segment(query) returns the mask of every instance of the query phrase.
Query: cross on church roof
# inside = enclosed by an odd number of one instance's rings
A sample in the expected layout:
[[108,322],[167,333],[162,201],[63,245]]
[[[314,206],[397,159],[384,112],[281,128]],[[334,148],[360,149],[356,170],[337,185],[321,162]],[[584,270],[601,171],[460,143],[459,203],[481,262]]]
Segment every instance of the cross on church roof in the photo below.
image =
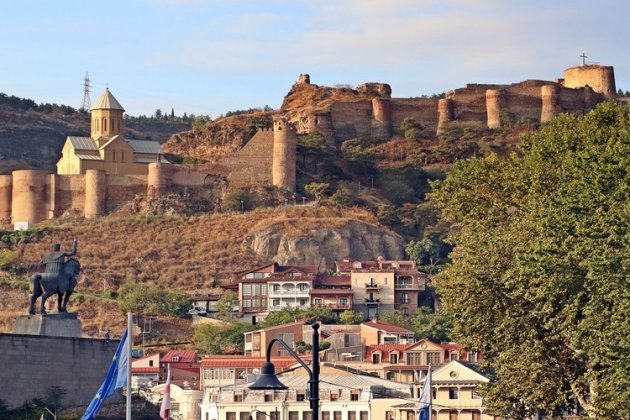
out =
[[586,65],[586,61],[587,55],[586,57],[585,53],[581,53],[583,54],[579,56],[582,58],[582,66],[585,66]]

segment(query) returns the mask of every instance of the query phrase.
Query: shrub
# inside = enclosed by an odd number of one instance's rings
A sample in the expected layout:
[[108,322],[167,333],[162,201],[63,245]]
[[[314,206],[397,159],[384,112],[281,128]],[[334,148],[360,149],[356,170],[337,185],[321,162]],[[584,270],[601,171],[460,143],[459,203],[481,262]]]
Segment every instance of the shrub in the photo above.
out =
[[182,292],[165,290],[161,288],[149,286],[141,284],[125,284],[119,289],[120,298],[119,305],[124,312],[131,312],[144,315],[166,315],[182,317],[187,314],[188,310],[192,307],[189,296]]
[[226,210],[233,211],[240,211],[251,210],[253,206],[251,194],[245,189],[237,189],[231,191],[227,193],[224,199],[224,203]]

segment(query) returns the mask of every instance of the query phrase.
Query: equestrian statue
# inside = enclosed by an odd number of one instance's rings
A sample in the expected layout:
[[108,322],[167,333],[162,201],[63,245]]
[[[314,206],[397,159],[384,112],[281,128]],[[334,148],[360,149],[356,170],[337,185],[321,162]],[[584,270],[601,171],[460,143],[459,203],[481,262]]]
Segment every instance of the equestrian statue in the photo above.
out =
[[80,271],[81,267],[79,261],[75,258],[77,247],[77,241],[73,240],[71,252],[62,252],[59,244],[54,244],[52,252],[44,257],[42,262],[45,267],[44,272],[33,275],[30,282],[30,297],[29,314],[34,315],[35,311],[34,305],[37,299],[41,296],[40,314],[46,314],[45,305],[46,300],[52,295],[57,294],[57,308],[59,313],[67,312],[67,303],[77,284],[76,278]]

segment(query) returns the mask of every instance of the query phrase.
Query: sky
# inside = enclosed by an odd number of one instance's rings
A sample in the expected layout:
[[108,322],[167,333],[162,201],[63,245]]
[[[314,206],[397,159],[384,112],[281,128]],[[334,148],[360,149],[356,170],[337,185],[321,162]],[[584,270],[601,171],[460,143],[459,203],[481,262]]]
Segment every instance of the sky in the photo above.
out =
[[470,83],[512,83],[528,79],[557,80],[565,68],[580,64],[582,52],[587,55],[586,62],[614,66],[617,88],[630,91],[630,3],[623,0],[281,0],[121,0],[96,1],[74,0],[0,0],[0,92],[34,100],[80,107],[83,97],[83,78],[89,72],[92,103],[108,87],[130,115],[152,115],[156,109],[216,117],[228,111],[268,105],[277,109],[300,73],[309,73],[312,83],[329,86],[370,82],[390,83],[393,97],[414,97],[452,90]]

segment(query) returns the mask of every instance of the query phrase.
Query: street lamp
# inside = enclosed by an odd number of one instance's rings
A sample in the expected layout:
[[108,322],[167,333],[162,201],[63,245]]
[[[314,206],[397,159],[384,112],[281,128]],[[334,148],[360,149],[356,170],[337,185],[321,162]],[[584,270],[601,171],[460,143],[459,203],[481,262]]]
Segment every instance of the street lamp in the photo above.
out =
[[289,354],[308,372],[309,376],[310,400],[310,407],[312,411],[312,420],[319,420],[319,375],[320,371],[319,360],[319,324],[315,321],[312,325],[313,330],[312,339],[312,371],[306,364],[284,341],[276,338],[272,339],[268,345],[266,355],[266,362],[262,365],[261,374],[255,383],[249,386],[249,389],[256,390],[283,390],[288,388],[278,378],[275,373],[275,368],[271,361],[271,352],[273,344],[277,343],[286,349]]

